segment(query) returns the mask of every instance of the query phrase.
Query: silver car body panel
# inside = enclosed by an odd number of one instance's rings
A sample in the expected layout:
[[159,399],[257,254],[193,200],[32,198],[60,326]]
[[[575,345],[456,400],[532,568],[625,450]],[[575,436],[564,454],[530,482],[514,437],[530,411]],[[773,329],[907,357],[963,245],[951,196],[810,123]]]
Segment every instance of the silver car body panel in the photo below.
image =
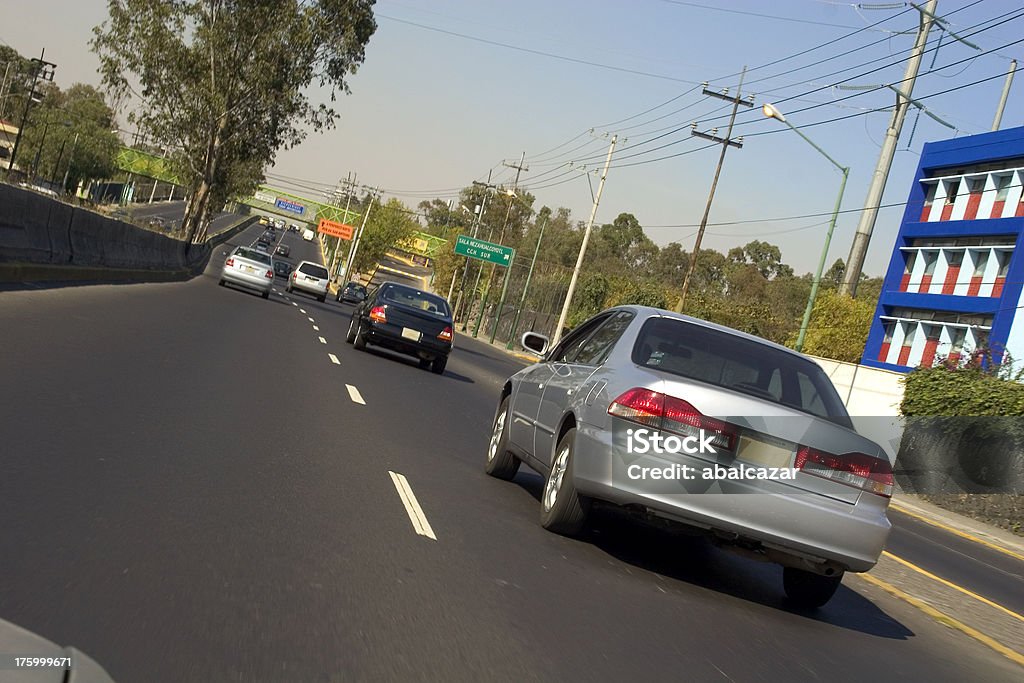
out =
[[[640,506],[647,514],[751,540],[793,556],[833,562],[852,572],[868,571],[877,561],[892,526],[885,515],[890,499],[800,471],[792,482],[756,480],[680,482],[677,492],[660,492],[646,482],[613,476],[613,463],[621,464],[625,448],[613,441],[613,422],[622,419],[607,412],[611,403],[630,388],[645,388],[688,401],[702,413],[738,425],[743,435],[761,435],[834,453],[858,452],[887,459],[884,449],[844,425],[769,400],[633,363],[633,348],[644,322],[655,317],[667,317],[734,335],[781,350],[807,362],[813,362],[791,350],[759,338],[693,318],[653,308],[627,306],[611,310],[636,314],[605,359],[598,365],[540,362],[511,376],[511,448],[531,467],[545,476],[550,468],[558,436],[569,419],[577,426],[573,470],[575,487],[581,494],[622,506]],[[644,455],[643,464],[655,466],[743,462],[733,454],[721,453],[717,456],[677,454]]]
[[222,269],[221,278],[227,282],[255,290],[262,293],[270,291],[273,283],[273,277],[266,277],[267,270],[273,272],[273,265],[259,262],[240,255],[236,251],[228,258],[234,260],[234,266],[227,266],[227,259]]
[[326,270],[324,266],[311,261],[301,261],[295,268],[290,276],[290,283],[292,288],[314,294],[319,296],[326,295],[329,285],[329,278],[319,278],[309,274],[302,272],[302,268],[307,265],[311,265]]

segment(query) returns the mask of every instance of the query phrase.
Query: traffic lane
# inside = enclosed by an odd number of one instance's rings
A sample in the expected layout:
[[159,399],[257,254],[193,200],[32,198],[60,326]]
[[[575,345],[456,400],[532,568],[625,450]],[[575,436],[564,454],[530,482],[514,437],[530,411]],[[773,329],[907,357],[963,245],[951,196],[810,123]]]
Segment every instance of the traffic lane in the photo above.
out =
[[[495,352],[477,342],[465,342],[477,354],[453,354],[449,367],[463,380],[432,375],[386,353],[344,352],[340,357],[347,376],[359,386],[369,412],[367,427],[386,466],[400,467],[417,486],[418,495],[448,559],[449,582],[486,603],[504,604],[506,621],[516,625],[507,635],[524,639],[531,652],[558,649],[565,676],[611,679],[628,675],[655,678],[675,677],[683,660],[696,679],[727,676],[739,680],[822,677],[831,680],[860,680],[881,670],[918,679],[961,680],[968,675],[986,680],[1013,680],[1014,666],[963,636],[957,635],[882,593],[868,600],[854,577],[848,578],[835,599],[818,614],[790,611],[782,597],[780,570],[720,552],[699,540],[684,540],[622,521],[617,515],[602,514],[583,540],[570,540],[544,532],[538,525],[540,476],[524,470],[511,485],[486,477],[481,470],[498,392],[478,360]],[[376,405],[386,412],[386,422],[376,422],[371,413]],[[581,623],[600,624],[596,633],[579,629]]]
[[1024,562],[1008,555],[935,527],[891,508],[888,514],[894,526],[886,547],[889,552],[921,568],[990,600],[1019,614],[1024,615]]
[[[0,539],[3,572],[0,605],[4,617],[91,653],[119,680],[273,680],[284,670],[292,680],[445,677],[470,668],[484,676],[490,654],[451,646],[451,634],[500,618],[471,600],[443,596],[448,587],[419,573],[433,547],[413,532],[388,475],[372,451],[351,446],[351,434],[361,431],[365,413],[338,399],[338,377],[307,322],[290,306],[209,285],[183,298],[180,287],[133,302],[114,296],[116,312],[133,321],[130,329],[106,327],[104,296],[78,295],[13,340],[12,355],[27,361],[9,375],[30,390],[0,403],[14,460],[0,496],[6,519],[19,519]],[[75,329],[88,343],[86,365],[39,339],[57,340],[68,335],[62,320],[73,311],[91,311]],[[525,681],[524,654],[507,645],[515,678]],[[292,400],[274,401],[274,394],[283,390]],[[439,649],[451,654],[453,659],[437,659]],[[396,642],[403,657],[391,657]],[[58,414],[62,429],[51,429]],[[430,602],[427,613],[415,607]]]

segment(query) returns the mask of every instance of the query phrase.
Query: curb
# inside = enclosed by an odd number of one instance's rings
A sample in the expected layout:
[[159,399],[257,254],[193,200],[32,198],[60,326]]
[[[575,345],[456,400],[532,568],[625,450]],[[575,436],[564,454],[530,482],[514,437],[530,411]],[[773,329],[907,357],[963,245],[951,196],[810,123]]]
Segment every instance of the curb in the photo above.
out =
[[890,508],[958,536],[1024,561],[1024,539],[1017,538],[1012,533],[999,528],[944,509],[927,502],[906,496],[892,499]]
[[492,344],[484,339],[478,338],[473,338],[471,334],[455,329],[456,335],[481,343],[503,353],[532,364],[538,362],[538,357],[506,349],[503,344]]

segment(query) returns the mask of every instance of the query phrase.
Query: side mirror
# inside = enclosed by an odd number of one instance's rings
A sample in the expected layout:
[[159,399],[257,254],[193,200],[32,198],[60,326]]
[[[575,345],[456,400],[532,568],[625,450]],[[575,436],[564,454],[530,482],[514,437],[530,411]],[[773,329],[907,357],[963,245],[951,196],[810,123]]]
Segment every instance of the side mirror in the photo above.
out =
[[523,333],[520,342],[521,346],[528,351],[539,356],[543,356],[547,352],[549,344],[549,338],[544,335],[530,331]]

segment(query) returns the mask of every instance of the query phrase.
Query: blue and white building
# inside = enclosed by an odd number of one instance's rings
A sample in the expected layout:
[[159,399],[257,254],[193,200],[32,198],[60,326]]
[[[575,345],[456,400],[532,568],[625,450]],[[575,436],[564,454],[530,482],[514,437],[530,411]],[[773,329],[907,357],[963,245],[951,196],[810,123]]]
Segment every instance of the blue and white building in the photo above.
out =
[[865,365],[904,372],[942,357],[959,358],[981,348],[1008,354],[1015,360],[1024,360],[1024,315],[1019,316],[1024,278],[1024,196],[1024,127],[1020,127],[925,144],[912,186],[862,360]]

